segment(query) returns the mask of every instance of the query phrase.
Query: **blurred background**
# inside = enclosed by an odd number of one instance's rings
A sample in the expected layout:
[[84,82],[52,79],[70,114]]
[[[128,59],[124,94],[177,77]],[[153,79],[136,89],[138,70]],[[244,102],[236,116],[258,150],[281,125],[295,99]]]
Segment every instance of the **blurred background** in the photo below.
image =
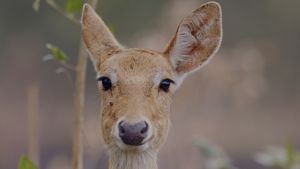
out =
[[[231,158],[235,166],[244,169],[262,168],[253,159],[253,154],[270,145],[282,145],[288,140],[292,141],[296,148],[300,147],[300,49],[300,0],[269,0],[259,1],[237,0],[218,0],[223,9],[224,38],[220,51],[206,67],[186,79],[182,86],[175,95],[172,110],[172,128],[168,138],[159,156],[159,167],[165,169],[203,169],[204,158],[194,144],[195,140],[204,139],[209,140],[223,148]],[[75,65],[78,51],[80,27],[64,17],[41,0],[40,12],[33,11],[31,1],[9,0],[0,0],[0,146],[0,169],[17,169],[19,157],[28,152],[28,122],[27,118],[28,104],[28,92],[32,85],[39,89],[39,102],[38,121],[40,156],[40,169],[70,169],[71,160],[73,105],[73,88],[63,73],[57,74],[57,68],[61,66],[54,61],[44,62],[43,57],[50,52],[45,48],[45,44],[50,42],[60,47],[69,57],[68,62]],[[119,41],[129,47],[140,47],[157,50],[162,50],[173,34],[182,18],[206,1],[194,0],[99,0],[97,11],[112,29]],[[107,156],[104,149],[99,128],[99,98],[96,86],[94,70],[90,62],[88,66],[86,93],[86,102],[84,118],[84,136],[85,168],[94,169],[107,169]]]

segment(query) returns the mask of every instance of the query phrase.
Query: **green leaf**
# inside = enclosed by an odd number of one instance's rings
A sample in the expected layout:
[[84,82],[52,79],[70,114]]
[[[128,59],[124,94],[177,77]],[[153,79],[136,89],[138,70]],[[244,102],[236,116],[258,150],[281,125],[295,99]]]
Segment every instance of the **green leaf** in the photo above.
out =
[[37,169],[37,167],[27,156],[23,155],[20,160],[19,162],[19,166],[18,169]]
[[66,55],[62,50],[55,46],[49,43],[47,45],[46,43],[46,48],[49,49],[54,59],[61,62],[65,62],[67,60],[67,56]]
[[285,146],[286,151],[287,155],[287,167],[289,168],[293,168],[291,167],[295,164],[297,157],[297,153],[293,145],[290,141],[288,141]]
[[35,12],[39,11],[40,5],[40,0],[34,0],[33,4],[32,5],[32,6],[34,10],[35,11],[37,11]]
[[83,4],[83,0],[67,0],[66,6],[66,10],[69,14],[70,13],[80,12],[82,8]]

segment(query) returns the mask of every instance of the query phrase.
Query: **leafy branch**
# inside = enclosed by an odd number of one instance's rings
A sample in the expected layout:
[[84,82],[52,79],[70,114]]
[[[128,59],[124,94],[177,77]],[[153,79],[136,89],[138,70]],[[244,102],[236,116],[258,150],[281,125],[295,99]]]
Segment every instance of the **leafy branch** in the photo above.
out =
[[[62,67],[57,69],[57,73],[61,73],[64,72],[72,85],[73,81],[69,71],[72,71],[76,73],[75,85],[74,104],[74,117],[73,144],[72,151],[73,149],[72,158],[72,165],[73,169],[83,169],[83,159],[82,132],[82,117],[84,105],[85,95],[86,68],[87,66],[87,53],[85,50],[82,39],[80,39],[79,46],[77,65],[75,66],[67,63],[67,55],[61,49],[54,45],[50,43],[46,44],[46,48],[51,52],[42,59],[45,61],[50,60],[54,60],[58,62]],[[79,19],[75,17],[81,11],[84,1],[82,0],[67,0],[65,7],[61,7],[55,0],[46,0],[46,3],[55,10],[74,23],[80,25]],[[33,10],[38,11],[40,6],[40,0],[34,0],[33,5]],[[88,2],[93,8],[97,8],[96,7],[98,0],[88,0]],[[21,169],[27,169],[26,167]],[[27,168],[30,169],[35,169],[33,168]]]
[[289,140],[285,145],[286,146],[272,146],[266,147],[264,151],[257,153],[254,157],[255,161],[263,166],[268,167],[276,167],[282,169],[300,169],[300,152],[297,151],[294,146]]
[[81,7],[82,9],[83,1],[81,0],[78,1],[82,2],[80,3],[76,2],[79,0],[72,0],[68,0],[66,6],[66,10],[64,10],[53,0],[46,0],[46,3],[55,10],[60,13],[68,19],[73,22],[77,24],[80,24],[79,20],[74,17],[74,13],[80,11]]
[[38,169],[37,167],[27,156],[23,155],[20,159],[19,162],[18,169]]
[[[289,169],[300,169],[300,152],[297,151],[292,143],[289,141],[283,146],[270,146],[265,148],[265,150],[254,155],[255,162],[263,166],[268,168]],[[195,143],[200,153],[206,158],[205,163],[205,169],[238,169],[232,165],[232,162],[228,155],[224,151],[224,150],[219,147],[204,140],[200,140]]]

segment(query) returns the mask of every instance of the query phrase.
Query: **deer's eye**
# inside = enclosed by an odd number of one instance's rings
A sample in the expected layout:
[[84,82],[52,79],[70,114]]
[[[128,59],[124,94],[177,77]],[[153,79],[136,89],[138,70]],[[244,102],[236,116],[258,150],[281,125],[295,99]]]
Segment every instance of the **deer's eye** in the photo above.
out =
[[165,92],[168,92],[169,90],[169,86],[170,88],[171,83],[174,83],[174,81],[170,79],[165,79],[161,81],[159,87],[159,88]]
[[112,84],[110,79],[107,77],[104,76],[97,79],[97,80],[102,82],[103,90],[106,91],[111,89],[112,88]]

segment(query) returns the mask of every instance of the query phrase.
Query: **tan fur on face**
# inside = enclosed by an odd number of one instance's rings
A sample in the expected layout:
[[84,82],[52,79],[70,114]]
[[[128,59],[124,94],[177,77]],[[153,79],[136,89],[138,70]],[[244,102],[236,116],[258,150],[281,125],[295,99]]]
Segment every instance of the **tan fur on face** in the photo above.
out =
[[[164,52],[158,52],[149,50],[130,48],[132,49],[124,49],[118,42],[102,20],[94,11],[90,6],[84,5],[82,20],[82,33],[83,39],[93,62],[98,76],[104,76],[110,79],[112,83],[112,89],[104,91],[102,86],[102,82],[99,82],[99,90],[101,94],[101,128],[105,143],[108,146],[110,158],[110,169],[157,169],[156,159],[158,150],[166,139],[170,124],[170,109],[172,100],[172,96],[186,75],[197,70],[208,62],[217,51],[220,45],[222,37],[222,27],[221,8],[219,4],[215,2],[208,2],[197,9],[190,15],[184,18],[179,25],[176,33]],[[123,144],[118,135],[118,123],[122,120],[132,123],[146,121],[149,126],[148,137],[142,146],[135,146],[131,147]],[[159,87],[162,80],[169,79],[173,80],[176,84],[171,84],[169,91],[162,91]]]
[[[169,93],[160,90],[158,85],[154,83],[154,77],[157,72],[161,73],[162,79],[168,78],[174,80],[176,76],[168,62],[168,60],[159,53],[150,51],[146,51],[139,49],[128,49],[119,54],[117,54],[105,61],[99,68],[101,76],[107,76],[112,69],[117,75],[117,82],[113,86],[113,91],[103,91],[101,92],[103,112],[102,113],[102,126],[105,142],[110,145],[114,146],[113,139],[111,133],[118,120],[123,117],[128,121],[138,121],[142,119],[148,120],[151,124],[154,134],[153,140],[150,146],[158,148],[165,138],[167,134],[169,123],[169,117],[171,98],[176,86],[171,86]],[[99,84],[100,91],[102,87],[101,84]]]

